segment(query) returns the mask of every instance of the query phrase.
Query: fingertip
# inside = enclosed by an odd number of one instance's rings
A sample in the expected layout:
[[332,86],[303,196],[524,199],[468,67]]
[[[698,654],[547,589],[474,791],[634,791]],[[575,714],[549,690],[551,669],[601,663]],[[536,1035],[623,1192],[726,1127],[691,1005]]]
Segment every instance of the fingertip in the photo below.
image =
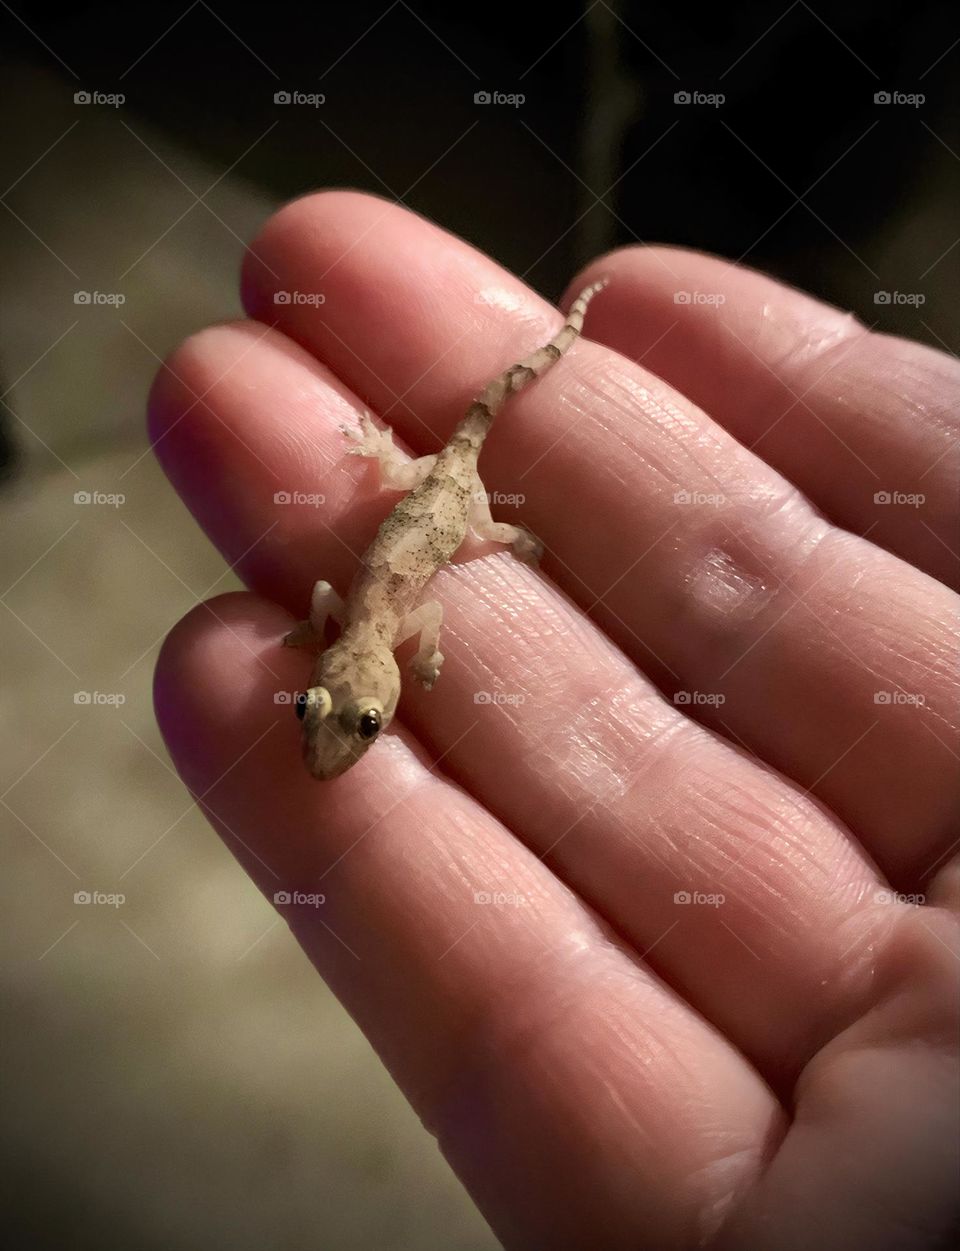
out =
[[204,414],[204,397],[215,377],[215,372],[223,360],[235,360],[259,338],[263,337],[263,329],[244,319],[234,319],[212,324],[188,336],[175,346],[162,361],[154,377],[148,394],[146,410],[148,435],[155,453],[163,461],[164,453],[170,450],[162,446],[171,431],[189,411]]
[[324,291],[301,291],[297,284],[298,276],[311,271],[303,260],[317,253],[333,257],[347,252],[371,225],[395,215],[407,215],[407,210],[388,199],[370,193],[344,188],[310,192],[287,203],[269,217],[247,249],[241,265],[240,288],[242,305],[251,317],[272,323],[295,299],[326,296]]
[[737,356],[753,351],[771,360],[802,353],[805,344],[816,354],[851,335],[863,334],[863,326],[853,315],[766,274],[729,259],[696,250],[659,244],[620,247],[596,259],[577,276],[567,293],[603,274],[609,277],[609,288],[595,310],[594,325],[602,342],[637,360],[650,353],[650,367],[703,405],[712,395],[698,391],[696,370],[691,364],[691,342],[706,352],[730,351]]
[[[290,628],[291,618],[281,607],[245,591],[229,592],[197,605],[172,628],[163,643],[155,666],[153,690],[155,714],[169,752],[190,789],[201,794],[263,728],[275,720],[280,708],[277,701],[296,689],[303,676],[303,656],[279,646],[284,632]],[[295,738],[291,717],[291,741]]]

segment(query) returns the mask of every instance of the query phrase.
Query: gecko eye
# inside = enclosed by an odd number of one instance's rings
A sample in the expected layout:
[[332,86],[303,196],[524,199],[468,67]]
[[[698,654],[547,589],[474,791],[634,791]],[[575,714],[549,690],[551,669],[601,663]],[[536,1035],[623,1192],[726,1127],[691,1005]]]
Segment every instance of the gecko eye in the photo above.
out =
[[377,735],[381,727],[381,715],[376,709],[371,709],[360,715],[357,724],[357,733],[360,738],[369,741]]
[[325,719],[332,710],[332,701],[328,691],[322,687],[312,687],[305,691],[297,693],[294,700],[294,709],[299,720],[304,721],[308,709],[320,720]]

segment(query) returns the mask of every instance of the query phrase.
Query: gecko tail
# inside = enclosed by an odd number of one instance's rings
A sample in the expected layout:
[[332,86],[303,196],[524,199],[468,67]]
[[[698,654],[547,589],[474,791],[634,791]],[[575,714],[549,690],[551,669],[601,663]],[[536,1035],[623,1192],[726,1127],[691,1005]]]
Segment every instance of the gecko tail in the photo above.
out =
[[488,384],[470,407],[454,434],[452,441],[467,442],[479,448],[497,413],[507,397],[541,375],[565,353],[581,333],[586,309],[593,296],[608,284],[608,278],[602,278],[581,291],[572,303],[564,324],[552,340],[521,361],[511,366]]

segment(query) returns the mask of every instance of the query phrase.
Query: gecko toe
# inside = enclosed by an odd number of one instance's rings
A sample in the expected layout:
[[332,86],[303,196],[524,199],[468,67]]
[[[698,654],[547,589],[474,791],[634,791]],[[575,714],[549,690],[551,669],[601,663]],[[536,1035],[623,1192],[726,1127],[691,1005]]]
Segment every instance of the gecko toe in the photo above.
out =
[[411,662],[411,670],[415,680],[427,690],[431,690],[436,682],[444,659],[442,653],[437,650],[426,657],[416,655]]

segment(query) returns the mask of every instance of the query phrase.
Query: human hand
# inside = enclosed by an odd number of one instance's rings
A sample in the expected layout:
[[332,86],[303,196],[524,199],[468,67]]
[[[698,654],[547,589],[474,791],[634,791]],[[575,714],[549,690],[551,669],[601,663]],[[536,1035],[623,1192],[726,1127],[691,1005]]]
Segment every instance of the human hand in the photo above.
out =
[[[197,519],[251,588],[192,611],[168,637],[157,668],[157,714],[178,769],[209,819],[266,895],[323,894],[323,905],[279,904],[300,944],[368,1036],[501,1239],[510,1247],[921,1248],[949,1229],[955,1168],[957,706],[954,500],[960,367],[920,345],[871,335],[850,318],[748,270],[678,249],[632,248],[604,257],[570,284],[572,291],[604,273],[611,285],[590,307],[584,341],[500,414],[480,462],[487,490],[524,498],[517,510],[493,500],[493,516],[526,524],[547,547],[541,574],[501,550],[441,570],[430,590],[444,604],[444,674],[431,694],[408,682],[394,726],[349,774],[318,784],[303,769],[295,713],[273,697],[303,687],[310,659],[280,646],[319,577],[343,590],[391,499],[378,492],[375,470],[350,457],[340,427],[371,405],[417,453],[434,451],[487,379],[554,333],[559,314],[490,260],[396,205],[339,191],[306,198],[277,213],[251,248],[243,281],[250,321],[210,328],[182,345],[159,374],[150,405],[156,454]],[[306,293],[314,302],[275,302],[276,291]]]

